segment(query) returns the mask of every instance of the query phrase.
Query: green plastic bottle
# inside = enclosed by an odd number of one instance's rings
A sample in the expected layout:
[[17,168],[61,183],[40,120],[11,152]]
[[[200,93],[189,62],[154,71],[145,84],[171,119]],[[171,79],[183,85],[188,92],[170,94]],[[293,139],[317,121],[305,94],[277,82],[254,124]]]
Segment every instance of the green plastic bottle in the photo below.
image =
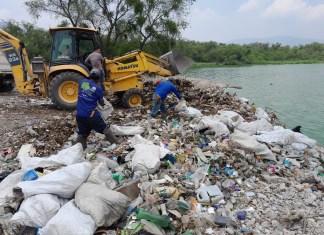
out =
[[144,210],[145,209],[139,208],[138,207],[135,211],[138,220],[139,219],[144,219],[149,221],[164,228],[171,228],[171,222],[169,217],[167,216],[163,216],[154,214]]

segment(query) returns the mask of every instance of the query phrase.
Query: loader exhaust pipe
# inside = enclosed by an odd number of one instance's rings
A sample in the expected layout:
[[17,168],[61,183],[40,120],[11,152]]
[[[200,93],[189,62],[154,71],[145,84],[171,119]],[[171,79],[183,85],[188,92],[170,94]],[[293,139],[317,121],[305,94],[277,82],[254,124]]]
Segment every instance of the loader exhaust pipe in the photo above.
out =
[[171,51],[159,57],[161,58],[159,59],[163,59],[167,61],[171,66],[171,68],[167,68],[172,72],[172,75],[175,75],[180,74],[186,71],[194,62],[193,60],[185,57],[179,52],[181,51],[175,48]]

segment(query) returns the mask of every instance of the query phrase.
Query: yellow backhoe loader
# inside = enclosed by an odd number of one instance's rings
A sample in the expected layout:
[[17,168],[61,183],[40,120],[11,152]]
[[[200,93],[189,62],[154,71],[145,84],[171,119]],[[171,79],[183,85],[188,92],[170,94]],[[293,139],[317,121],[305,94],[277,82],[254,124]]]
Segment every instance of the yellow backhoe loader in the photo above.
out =
[[0,92],[7,91],[11,91],[14,87],[14,79],[12,73],[11,68],[6,58],[0,50]]
[[[78,93],[78,82],[84,77],[88,77],[89,73],[89,69],[85,63],[86,57],[96,48],[101,47],[99,37],[99,31],[95,29],[68,27],[58,27],[49,29],[52,36],[52,46],[50,60],[47,64],[42,57],[36,57],[29,61],[24,43],[15,37],[0,29],[0,50],[6,57],[11,67],[16,87],[19,92],[30,95],[41,95],[45,97],[49,97],[58,108],[67,109],[75,109]],[[175,49],[159,58],[139,50],[132,51],[120,57],[112,59],[104,58],[105,79],[104,83],[107,91],[120,97],[126,107],[135,107],[144,103],[144,95],[142,91],[143,86],[142,75],[148,73],[166,77],[175,75],[181,73],[191,65],[193,61],[182,56],[178,50]]]

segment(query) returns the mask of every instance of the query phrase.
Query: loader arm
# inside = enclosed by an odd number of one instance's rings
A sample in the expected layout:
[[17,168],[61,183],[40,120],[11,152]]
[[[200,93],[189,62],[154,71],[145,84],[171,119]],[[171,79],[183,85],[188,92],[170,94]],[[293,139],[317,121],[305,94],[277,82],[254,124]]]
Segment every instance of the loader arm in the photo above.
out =
[[[180,60],[184,60],[184,57],[177,56],[177,58],[173,58],[170,64],[168,59],[160,58],[156,57],[150,54],[139,50],[135,50],[123,56],[110,60],[106,59],[106,68],[108,72],[108,82],[111,82],[110,89],[114,92],[125,91],[131,88],[137,88],[142,89],[142,83],[141,75],[146,74],[152,74],[167,77],[179,74],[177,67]],[[169,57],[172,57],[172,52],[170,52]],[[188,67],[193,63],[188,63],[187,69]]]
[[15,81],[16,87],[20,93],[30,94],[34,94],[34,87],[35,87],[33,79],[33,74],[29,60],[27,54],[24,43],[15,37],[0,29],[0,49],[3,53],[8,61],[11,67],[13,76]]
[[167,69],[170,66],[167,61],[154,56],[140,50],[136,50],[125,55],[114,59],[115,60],[108,60],[108,70],[110,73],[109,80],[116,82],[123,80],[126,77],[143,73],[150,73],[155,74],[166,77],[172,75],[171,71]]

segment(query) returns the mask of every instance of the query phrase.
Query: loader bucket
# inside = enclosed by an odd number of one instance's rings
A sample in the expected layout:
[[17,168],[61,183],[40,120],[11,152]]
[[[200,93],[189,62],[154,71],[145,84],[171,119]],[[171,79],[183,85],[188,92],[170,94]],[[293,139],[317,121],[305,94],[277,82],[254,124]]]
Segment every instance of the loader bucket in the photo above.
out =
[[183,56],[178,49],[173,49],[173,50],[161,56],[160,55],[160,59],[163,59],[167,61],[171,66],[172,67],[167,69],[170,69],[172,71],[172,75],[175,75],[180,74],[187,70],[194,62],[194,61],[190,59]]

